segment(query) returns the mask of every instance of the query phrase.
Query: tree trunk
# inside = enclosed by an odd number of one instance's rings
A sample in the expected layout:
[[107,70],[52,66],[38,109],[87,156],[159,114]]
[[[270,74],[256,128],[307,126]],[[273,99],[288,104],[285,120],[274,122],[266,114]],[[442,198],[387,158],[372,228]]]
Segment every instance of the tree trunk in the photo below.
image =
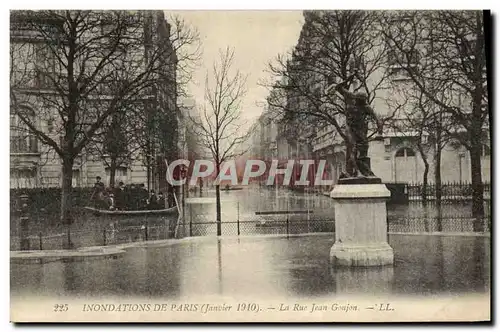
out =
[[149,160],[149,156],[148,158],[147,156],[148,160],[146,163],[147,182],[147,187],[149,193],[150,190],[151,174],[151,169]]
[[[434,168],[435,186],[436,203],[437,213],[437,231],[440,232],[442,231],[442,215],[441,200],[442,196],[441,179],[441,154],[442,150],[440,141],[438,141],[436,148],[435,155],[435,170]],[[437,138],[440,140],[440,134]]]
[[424,164],[423,182],[423,186],[421,196],[422,194],[422,200],[423,204],[425,204],[427,203],[428,185],[428,181],[429,165],[427,161],[425,161]]
[[116,168],[117,168],[116,159],[117,159],[116,156],[111,156],[110,171],[110,175],[109,184],[110,188],[114,188],[115,186]]
[[61,202],[60,219],[64,224],[71,216],[71,206],[72,180],[73,164],[73,160],[69,158],[64,158],[62,168],[62,187]]
[[482,220],[484,216],[483,188],[482,179],[481,159],[482,151],[482,126],[484,122],[483,117],[482,103],[484,91],[483,69],[485,66],[482,46],[479,41],[484,40],[482,15],[476,12],[476,35],[478,42],[475,46],[476,61],[474,63],[474,78],[475,88],[472,95],[473,99],[473,105],[471,123],[469,131],[470,139],[470,149],[472,193],[472,212],[475,219],[474,227],[474,231],[479,232],[483,232],[483,224]]
[[61,203],[61,210],[60,217],[61,223],[67,225],[67,236],[64,245],[65,249],[71,249],[72,245],[70,233],[70,228],[73,221],[73,217],[71,212],[72,204],[72,183],[73,161],[71,158],[63,158],[62,173]]
[[481,149],[482,147],[479,140],[474,139],[471,145],[470,155],[471,165],[472,198],[472,212],[474,219],[475,217],[474,230],[476,232],[482,232],[482,219],[484,216],[483,189],[481,170]]
[[[220,191],[220,186],[219,182],[217,182],[215,187],[216,195],[216,212],[217,232],[217,236],[221,236],[221,210]],[[220,165],[217,161],[216,171],[218,176],[220,172]]]
[[434,169],[435,177],[435,187],[436,201],[439,205],[441,202],[442,195],[441,172],[441,148],[437,146],[435,153],[435,171]]
[[418,149],[424,163],[423,184],[421,195],[423,204],[426,204],[427,202],[428,175],[429,171],[429,163],[426,156],[423,148],[421,144],[418,144]]
[[220,236],[221,234],[221,210],[220,191],[220,186],[218,183],[215,187],[216,195],[216,213],[217,231],[217,235]]

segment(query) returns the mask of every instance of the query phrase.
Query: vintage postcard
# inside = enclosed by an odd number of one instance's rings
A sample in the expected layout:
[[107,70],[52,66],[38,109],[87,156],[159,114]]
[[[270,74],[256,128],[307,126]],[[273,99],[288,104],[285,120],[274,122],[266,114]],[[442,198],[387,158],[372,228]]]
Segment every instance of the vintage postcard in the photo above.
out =
[[258,11],[84,10],[11,10],[10,23],[10,321],[18,322],[483,322],[491,320],[491,202],[490,71],[491,20],[489,11],[419,11],[317,10]]

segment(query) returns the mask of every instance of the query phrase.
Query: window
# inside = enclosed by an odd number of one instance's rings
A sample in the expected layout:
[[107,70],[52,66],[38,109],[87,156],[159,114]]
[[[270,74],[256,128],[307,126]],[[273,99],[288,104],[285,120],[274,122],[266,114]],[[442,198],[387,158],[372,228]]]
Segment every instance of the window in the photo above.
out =
[[52,83],[55,78],[55,69],[56,65],[55,56],[52,49],[48,45],[44,44],[39,44],[35,50],[35,88],[48,88],[52,86]]
[[392,151],[391,146],[391,139],[390,137],[386,137],[385,139],[384,137],[384,150],[386,153],[390,153]]
[[414,157],[415,155],[415,153],[413,149],[409,148],[402,148],[398,150],[395,155],[397,157]]
[[[115,183],[117,184],[121,181],[123,181],[125,184],[127,180],[127,168],[122,166],[118,167],[117,167],[115,171]],[[111,171],[110,167],[106,167],[105,171],[106,173],[106,184],[109,184]]]
[[414,49],[405,51],[401,51],[393,48],[388,53],[388,68],[393,76],[398,76],[405,75],[405,77],[407,72],[406,67],[416,67],[420,60],[420,55],[417,50]]
[[[10,121],[10,153],[38,153],[38,144],[36,136],[32,133],[27,125],[21,119],[17,114],[11,114]],[[34,123],[34,115],[31,111],[29,115],[30,123]]]
[[36,168],[31,169],[27,169],[23,168],[22,169],[12,168],[10,172],[10,188],[33,188],[37,186],[37,177],[36,179],[37,172]]
[[80,187],[81,185],[81,178],[80,174],[81,174],[79,169],[73,169],[72,176],[72,186],[75,187]]
[[47,129],[49,133],[53,133],[54,127],[54,120],[52,119],[48,119],[47,122]]

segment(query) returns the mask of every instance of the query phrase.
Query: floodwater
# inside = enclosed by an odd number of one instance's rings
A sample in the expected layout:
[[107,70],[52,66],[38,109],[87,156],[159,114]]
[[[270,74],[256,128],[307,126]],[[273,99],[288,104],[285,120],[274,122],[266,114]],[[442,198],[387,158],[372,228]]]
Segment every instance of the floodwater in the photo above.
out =
[[[334,200],[322,194],[294,192],[286,189],[276,190],[272,188],[244,188],[243,190],[221,191],[221,235],[282,234],[291,233],[334,232]],[[425,205],[420,202],[411,202],[407,204],[387,204],[388,224],[388,232],[394,232],[415,233],[420,232],[473,232],[490,231],[489,218],[484,218],[478,227],[471,215],[471,202],[461,202],[443,202],[440,209],[434,204],[430,203]],[[187,199],[183,217],[182,233],[187,236],[201,236],[217,234],[215,221],[216,217],[215,192],[204,193],[202,197],[191,197]],[[489,204],[485,203],[486,215],[489,215]],[[264,222],[266,227],[261,227]]]
[[[258,220],[262,217],[255,212],[284,211],[302,211],[304,216],[309,209],[309,217],[322,220],[334,217],[333,198],[317,193],[302,193],[284,189],[247,187],[240,190],[221,190],[221,216],[222,222],[230,222],[250,220]],[[187,198],[184,219],[188,222],[214,222],[216,213],[215,200],[215,192],[212,190],[196,196]],[[434,217],[438,215],[438,210],[435,204],[424,205],[419,202],[411,202],[407,204],[388,204],[387,209],[389,217],[407,216],[412,217]],[[442,218],[453,217],[467,217],[471,215],[471,201],[464,202],[442,202],[441,213]],[[489,215],[489,204],[485,204],[486,215]]]
[[[285,189],[247,187],[240,190],[221,191],[222,235],[292,234],[334,231],[334,207],[332,198],[321,194],[295,192]],[[212,236],[217,234],[215,194],[214,190],[207,190],[201,196],[190,193],[180,220],[177,215],[165,216],[103,218],[94,216],[90,213],[80,215],[70,229],[71,241],[75,247],[80,247],[172,238],[176,236]],[[441,209],[441,220],[437,218],[438,210],[435,204],[424,205],[417,202],[401,205],[387,204],[389,232],[403,232],[407,233],[426,232],[471,232],[475,231],[471,214],[471,202],[451,202],[443,203]],[[62,249],[67,241],[67,226],[48,227],[34,218],[29,228],[30,249],[37,250]],[[20,250],[19,228],[14,219],[11,223],[11,250]],[[483,221],[485,231],[489,231],[489,219]],[[490,208],[488,204],[485,209],[488,215]],[[176,227],[179,221],[181,226]]]
[[373,295],[457,295],[475,293],[487,294],[490,290],[490,237],[463,236],[391,235],[389,241],[395,252],[395,266],[368,268],[334,268],[329,263],[329,254],[333,241],[331,234],[290,237],[265,236],[232,238],[199,237],[157,245],[145,245],[128,249],[126,254],[115,259],[74,262],[55,262],[43,264],[11,264],[10,271],[11,298],[16,299],[39,296],[64,297],[141,297],[169,299],[194,298],[198,296],[242,298],[249,297],[278,297],[311,298],[338,295],[368,294]]

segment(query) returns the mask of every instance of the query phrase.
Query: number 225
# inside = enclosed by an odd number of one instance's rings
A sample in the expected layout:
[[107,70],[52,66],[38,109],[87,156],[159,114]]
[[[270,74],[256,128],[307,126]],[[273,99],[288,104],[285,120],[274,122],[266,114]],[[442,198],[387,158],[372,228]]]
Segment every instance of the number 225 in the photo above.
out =
[[68,309],[68,305],[66,304],[55,304],[53,310],[56,312],[66,312]]

